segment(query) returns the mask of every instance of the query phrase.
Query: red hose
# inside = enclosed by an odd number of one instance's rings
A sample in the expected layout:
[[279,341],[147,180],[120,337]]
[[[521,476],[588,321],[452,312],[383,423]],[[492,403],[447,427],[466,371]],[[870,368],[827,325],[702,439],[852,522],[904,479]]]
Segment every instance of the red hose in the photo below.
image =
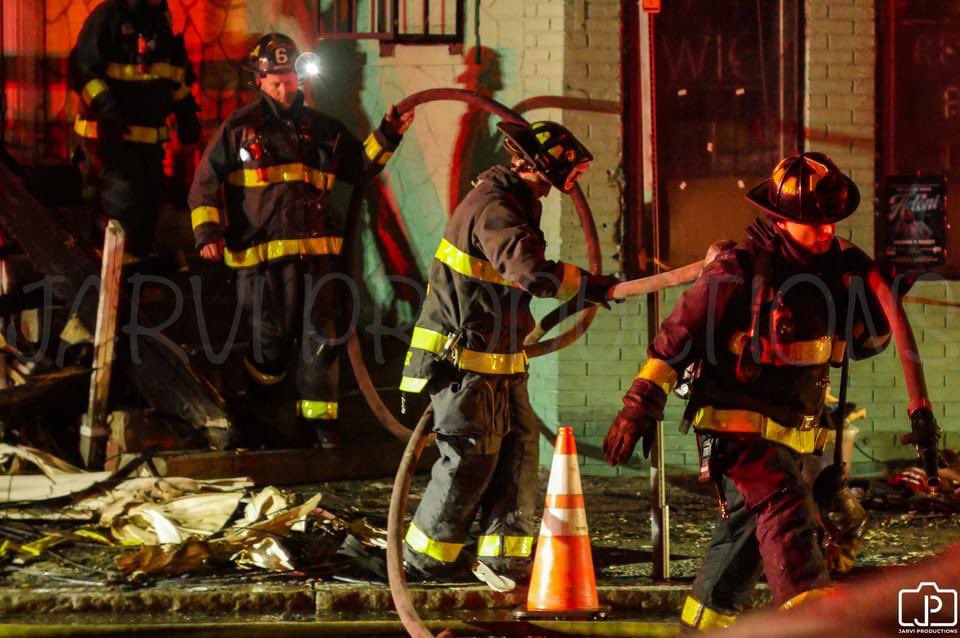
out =
[[[385,429],[402,441],[410,438],[410,430],[399,421],[385,405],[371,378],[362,354],[358,337],[354,331],[347,343],[347,351],[358,386],[371,410]],[[488,97],[467,90],[447,88],[439,88],[420,91],[401,100],[396,106],[398,111],[405,112],[423,104],[436,101],[459,101],[487,111],[508,122],[525,123],[523,117],[511,109]],[[583,230],[588,252],[589,269],[598,274],[602,266],[602,258],[596,228],[589,205],[578,184],[571,195]],[[529,357],[541,356],[570,345],[588,329],[597,311],[595,306],[579,314],[576,323],[567,332],[547,341],[524,346]],[[352,247],[357,226],[359,205],[362,200],[363,189],[359,186],[354,189],[346,217],[345,246]]]
[[868,274],[866,280],[868,286],[878,300],[891,328],[900,360],[909,399],[908,414],[921,407],[932,408],[926,386],[923,368],[914,334],[902,306],[881,273],[873,268]]
[[[354,332],[349,341],[347,348],[358,384],[369,405],[385,428],[401,438],[407,438],[407,445],[395,478],[388,514],[388,537],[387,560],[388,578],[395,607],[405,628],[413,638],[433,638],[433,634],[424,625],[416,611],[406,584],[402,561],[402,534],[409,490],[421,454],[429,439],[424,436],[432,417],[432,406],[428,406],[411,435],[384,405],[371,379],[360,350],[358,338]],[[442,100],[462,101],[495,114],[507,121],[525,123],[524,119],[512,110],[485,96],[459,89],[429,89],[404,98],[396,107],[401,113],[428,102]],[[590,269],[596,273],[600,272],[602,263],[598,237],[590,208],[578,185],[571,194],[581,222],[587,244]],[[578,338],[589,326],[597,310],[593,307],[580,314],[575,326],[563,334],[544,343],[536,343],[527,350],[528,356],[539,356],[568,345]],[[348,227],[345,233],[347,246],[351,246],[356,224],[357,214],[348,214]],[[352,213],[359,202],[359,190],[355,189],[350,208]],[[439,636],[452,636],[450,632],[444,631]]]

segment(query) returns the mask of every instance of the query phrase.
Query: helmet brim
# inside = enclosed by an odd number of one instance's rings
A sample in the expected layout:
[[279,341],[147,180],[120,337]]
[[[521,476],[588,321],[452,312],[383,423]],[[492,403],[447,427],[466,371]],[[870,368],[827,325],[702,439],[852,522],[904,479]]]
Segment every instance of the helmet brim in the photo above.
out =
[[769,197],[771,179],[767,179],[750,189],[745,196],[749,202],[769,215],[781,220],[810,225],[835,223],[847,218],[857,210],[861,200],[859,188],[850,178],[845,175],[841,174],[846,183],[848,196],[847,205],[844,210],[837,214],[831,215],[825,215],[819,219],[801,219],[784,213],[776,207]]

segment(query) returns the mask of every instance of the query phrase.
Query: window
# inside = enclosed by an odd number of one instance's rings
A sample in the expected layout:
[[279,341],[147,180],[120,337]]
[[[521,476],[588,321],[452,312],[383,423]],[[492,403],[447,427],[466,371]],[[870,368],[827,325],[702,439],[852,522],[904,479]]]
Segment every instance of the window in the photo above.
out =
[[[960,198],[960,7],[955,3],[936,0],[911,0],[911,2],[881,3],[877,4],[879,46],[878,57],[879,84],[878,89],[879,155],[878,172],[881,187],[877,219],[876,256],[883,261],[889,258],[887,251],[901,235],[898,229],[904,227],[901,207],[889,201],[896,196],[895,187],[909,176],[918,176],[915,181],[932,183],[946,179],[946,199],[952,203]],[[932,205],[930,196],[920,192],[914,206],[910,206],[909,222],[920,222],[934,229],[938,242],[942,244],[945,232],[946,261],[944,267],[934,267],[953,279],[960,276],[960,237],[939,219],[928,216],[923,200]],[[898,259],[887,262],[899,267]],[[946,205],[941,201],[937,208]]]
[[[654,17],[657,171],[659,205],[662,233],[661,254],[670,267],[702,259],[708,246],[719,239],[741,239],[745,228],[759,213],[743,199],[748,189],[768,177],[776,163],[786,154],[802,148],[802,0],[677,0],[663,3],[661,12]],[[639,116],[631,116],[625,126],[639,125]]]
[[463,43],[465,12],[464,0],[331,0],[327,3],[322,1],[319,22],[319,33],[322,38],[335,39],[378,39],[384,47],[399,44],[443,44],[459,49]]

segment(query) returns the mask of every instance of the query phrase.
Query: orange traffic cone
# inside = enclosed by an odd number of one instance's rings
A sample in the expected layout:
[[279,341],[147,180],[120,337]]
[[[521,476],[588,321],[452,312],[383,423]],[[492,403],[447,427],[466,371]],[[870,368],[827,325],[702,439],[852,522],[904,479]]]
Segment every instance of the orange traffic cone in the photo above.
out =
[[571,427],[561,427],[558,432],[546,496],[543,516],[530,583],[526,611],[518,615],[559,616],[596,616],[602,611],[599,603],[574,437]]

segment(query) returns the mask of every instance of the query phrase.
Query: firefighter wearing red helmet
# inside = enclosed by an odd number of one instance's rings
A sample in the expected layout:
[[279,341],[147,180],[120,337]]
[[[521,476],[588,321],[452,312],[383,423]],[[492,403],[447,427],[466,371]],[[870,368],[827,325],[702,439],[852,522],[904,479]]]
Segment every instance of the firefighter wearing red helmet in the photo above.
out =
[[528,575],[535,509],[540,421],[530,405],[527,389],[527,359],[523,349],[524,338],[535,325],[529,307],[533,297],[571,298],[579,294],[589,302],[604,303],[616,278],[591,274],[572,264],[546,259],[544,233],[540,230],[541,200],[553,187],[568,193],[593,157],[565,127],[552,122],[536,122],[530,125],[500,123],[506,148],[513,155],[510,167],[496,166],[478,175],[475,185],[453,212],[430,267],[428,291],[411,339],[400,389],[409,393],[428,393],[434,410],[434,426],[440,455],[405,539],[404,558],[412,577],[441,578],[460,573],[459,557],[473,519],[479,514],[481,531],[477,551],[479,559],[500,571],[522,579]]
[[200,125],[197,115],[198,107],[191,93],[194,76],[181,36],[173,33],[165,0],[109,0],[97,6],[86,19],[68,61],[69,86],[81,96],[81,108],[73,128],[88,156],[96,161],[100,174],[100,196],[105,216],[119,220],[126,232],[126,248],[132,254],[141,258],[150,252],[163,192],[163,143],[171,137],[165,122],[171,114],[175,115],[179,141],[185,145],[199,142]]
[[[743,607],[763,570],[776,604],[789,606],[828,587],[829,576],[818,540],[818,525],[809,487],[802,481],[801,456],[818,451],[826,444],[828,430],[820,425],[831,365],[839,365],[845,355],[857,360],[881,352],[890,340],[889,324],[864,280],[877,265],[857,247],[834,236],[837,223],[855,212],[861,199],[856,185],[823,153],[808,152],[789,156],[777,164],[770,178],[752,189],[746,197],[770,218],[756,220],[741,243],[730,242],[704,269],[700,278],[685,292],[650,344],[647,359],[624,398],[624,406],[609,429],[601,448],[611,466],[628,462],[639,440],[648,455],[668,395],[687,370],[691,389],[685,420],[696,430],[701,459],[701,479],[714,481],[721,507],[712,539],[680,618],[687,633],[729,626]],[[937,427],[929,406],[920,406],[910,415],[916,433],[936,437]]]
[[298,398],[294,408],[301,423],[304,439],[311,438],[324,447],[337,447],[341,435],[337,424],[339,367],[337,324],[340,309],[335,276],[344,238],[329,212],[329,197],[336,182],[362,183],[381,171],[412,121],[412,112],[401,115],[392,110],[362,144],[340,122],[305,105],[294,67],[300,52],[291,38],[272,32],[259,39],[245,62],[260,91],[258,100],[232,113],[214,134],[203,155],[188,196],[196,245],[204,259],[221,261],[236,271],[239,298],[251,317],[252,342],[244,361],[249,378],[260,388],[281,383],[290,368],[295,368]]

